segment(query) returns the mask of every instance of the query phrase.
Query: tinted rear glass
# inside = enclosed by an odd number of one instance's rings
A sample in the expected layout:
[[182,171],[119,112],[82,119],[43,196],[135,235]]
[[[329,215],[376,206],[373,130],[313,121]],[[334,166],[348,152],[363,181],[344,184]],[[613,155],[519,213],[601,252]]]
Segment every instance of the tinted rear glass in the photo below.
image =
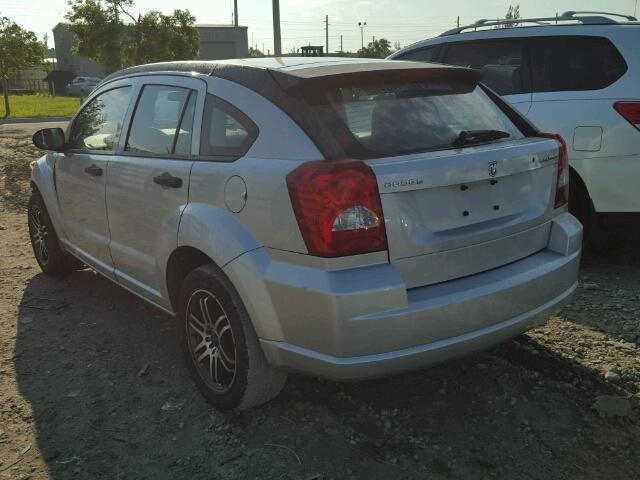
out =
[[612,84],[626,72],[627,66],[623,58],[614,45],[607,39],[599,37],[560,36],[537,38],[531,39],[531,61],[533,88],[534,92],[572,91],[595,90],[604,88]]
[[462,131],[497,130],[507,132],[510,139],[522,139],[523,135],[517,128],[481,89],[474,85],[461,86],[443,81],[405,84],[401,82],[367,86],[349,86],[334,88],[326,93],[327,105],[315,105],[325,116],[329,108],[334,120],[332,128],[337,140],[342,142],[350,155],[356,158],[372,158],[405,154],[424,151],[454,148],[453,143]]
[[455,43],[447,46],[442,63],[473,68],[480,70],[484,73],[483,82],[495,91],[501,95],[508,95],[529,92],[530,77],[525,56],[524,43],[519,39],[511,39],[496,41],[482,41],[471,43]]

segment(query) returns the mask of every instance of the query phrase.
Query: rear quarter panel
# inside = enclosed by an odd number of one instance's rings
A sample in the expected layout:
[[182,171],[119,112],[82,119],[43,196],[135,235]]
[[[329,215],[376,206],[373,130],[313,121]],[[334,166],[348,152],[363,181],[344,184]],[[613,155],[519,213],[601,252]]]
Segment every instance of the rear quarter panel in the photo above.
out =
[[[221,267],[247,251],[264,246],[288,251],[307,252],[292,209],[285,180],[288,173],[304,161],[322,159],[322,155],[299,127],[283,112],[263,97],[240,85],[218,78],[208,78],[208,91],[233,105],[244,113],[258,126],[259,132],[257,139],[244,157],[231,161],[200,160],[193,164],[190,181],[189,204],[185,210],[181,221],[178,242],[179,246],[191,246],[199,249],[208,255]],[[231,177],[240,177],[245,186],[246,196],[245,202],[236,197],[242,193],[227,187]],[[238,201],[245,204],[240,209],[227,206]]]

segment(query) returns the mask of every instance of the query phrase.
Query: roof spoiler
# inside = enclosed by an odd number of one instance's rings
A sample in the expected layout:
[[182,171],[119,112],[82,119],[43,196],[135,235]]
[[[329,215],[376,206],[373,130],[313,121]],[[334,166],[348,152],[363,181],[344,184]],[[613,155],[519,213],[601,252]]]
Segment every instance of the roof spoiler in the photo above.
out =
[[355,63],[337,63],[331,66],[311,67],[292,70],[268,69],[269,73],[282,90],[287,91],[295,89],[317,86],[347,85],[354,82],[359,85],[374,84],[383,81],[391,81],[405,83],[411,83],[430,80],[454,79],[465,80],[474,84],[478,84],[484,75],[481,71],[469,68],[404,61],[377,61],[379,62]]

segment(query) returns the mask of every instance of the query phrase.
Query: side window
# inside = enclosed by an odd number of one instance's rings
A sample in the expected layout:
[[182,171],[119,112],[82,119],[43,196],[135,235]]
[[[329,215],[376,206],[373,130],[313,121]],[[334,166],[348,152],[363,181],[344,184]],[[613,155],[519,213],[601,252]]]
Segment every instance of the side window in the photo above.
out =
[[127,86],[113,89],[102,93],[85,106],[75,119],[71,129],[69,144],[70,149],[84,151],[113,151],[117,146],[120,136],[125,115],[131,99],[131,87]]
[[460,66],[464,66],[482,70],[484,74],[483,82],[500,95],[530,93],[530,72],[526,60],[524,44],[520,39],[506,41],[482,41],[470,43],[454,43],[449,45],[444,56],[443,63]]
[[134,153],[162,154],[166,155],[175,153],[184,154],[189,154],[190,150],[195,100],[196,94],[191,90],[179,87],[156,85],[146,85],[143,89],[137,103],[126,144],[125,150]]
[[207,95],[204,111],[201,138],[200,154],[206,156],[221,156],[238,157],[244,155],[253,143],[258,133],[257,126],[242,112],[228,103],[212,95]]
[[596,90],[609,86],[622,76],[627,71],[627,66],[623,58],[614,45],[607,39],[600,37],[561,36],[557,37],[547,37],[531,39],[533,92],[573,91]]
[[395,59],[402,60],[425,62],[438,62],[442,48],[441,44],[434,46],[426,47],[410,51],[405,55],[400,56]]

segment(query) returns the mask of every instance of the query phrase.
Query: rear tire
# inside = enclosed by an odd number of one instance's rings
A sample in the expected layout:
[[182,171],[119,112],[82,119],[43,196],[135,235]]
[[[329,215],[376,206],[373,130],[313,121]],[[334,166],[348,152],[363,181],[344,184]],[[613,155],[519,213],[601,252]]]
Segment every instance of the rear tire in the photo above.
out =
[[35,258],[44,273],[53,276],[63,276],[82,268],[82,263],[63,249],[54,228],[43,200],[39,192],[35,189],[31,195],[28,205],[28,223],[30,238]]
[[224,273],[214,265],[207,265],[196,269],[188,274],[181,288],[178,315],[180,322],[181,344],[187,366],[200,393],[216,408],[223,411],[242,410],[263,404],[278,395],[285,383],[288,374],[269,365],[260,346],[248,314],[238,293]]

